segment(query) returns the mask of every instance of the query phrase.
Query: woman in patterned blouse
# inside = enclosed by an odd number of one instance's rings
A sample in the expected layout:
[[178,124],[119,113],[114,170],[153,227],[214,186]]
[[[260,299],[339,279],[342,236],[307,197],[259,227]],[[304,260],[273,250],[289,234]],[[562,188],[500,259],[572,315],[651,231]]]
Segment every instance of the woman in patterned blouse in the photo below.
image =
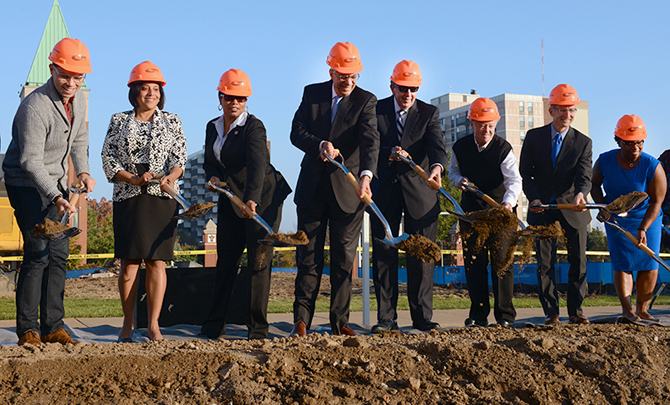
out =
[[146,279],[148,326],[147,335],[150,340],[163,340],[158,322],[167,282],[164,261],[173,260],[173,251],[176,232],[176,221],[170,220],[178,211],[177,203],[161,190],[161,185],[166,184],[179,191],[176,181],[181,177],[187,157],[186,143],[181,123],[177,115],[163,111],[165,96],[163,89],[165,82],[159,68],[147,60],[136,66],[130,74],[129,87],[129,100],[134,109],[112,115],[102,151],[103,168],[109,181],[114,184],[113,205],[114,219],[115,257],[121,259],[121,268],[119,276],[119,289],[124,315],[123,326],[119,334],[119,342],[132,342],[134,308],[139,281],[138,276],[140,266],[143,260],[146,267]]

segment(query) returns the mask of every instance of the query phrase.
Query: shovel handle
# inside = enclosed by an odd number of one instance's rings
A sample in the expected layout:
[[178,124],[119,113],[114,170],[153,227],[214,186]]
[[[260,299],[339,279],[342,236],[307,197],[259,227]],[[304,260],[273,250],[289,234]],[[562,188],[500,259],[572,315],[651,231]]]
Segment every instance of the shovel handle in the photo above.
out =
[[639,248],[645,252],[647,254],[652,257],[654,257],[655,253],[647,246],[643,244],[638,246],[639,242],[639,240],[633,235],[628,231],[624,231],[624,235]]
[[[354,176],[350,171],[346,175],[347,178],[357,192],[360,190],[360,186],[358,182]],[[368,194],[364,194],[362,200],[368,205],[372,204],[373,202],[371,198]]]
[[162,189],[170,195],[179,203],[180,203],[185,210],[188,210],[190,207],[185,201],[183,197],[176,192],[176,190],[166,183],[161,186]]
[[[227,195],[232,202],[239,208],[245,207],[248,208],[244,202],[237,196],[231,192],[231,193],[227,194]],[[217,184],[211,183],[218,186],[222,188],[226,187],[228,185],[224,182],[219,182],[219,184]],[[244,215],[249,219],[253,218],[253,214],[248,214],[248,213]],[[246,209],[245,212],[247,212]]]
[[[429,177],[425,171],[422,167],[416,164],[412,165],[411,165],[414,171],[420,175],[424,180],[428,181]],[[439,190],[441,186],[435,179],[431,179],[429,182],[431,189],[437,191]]]

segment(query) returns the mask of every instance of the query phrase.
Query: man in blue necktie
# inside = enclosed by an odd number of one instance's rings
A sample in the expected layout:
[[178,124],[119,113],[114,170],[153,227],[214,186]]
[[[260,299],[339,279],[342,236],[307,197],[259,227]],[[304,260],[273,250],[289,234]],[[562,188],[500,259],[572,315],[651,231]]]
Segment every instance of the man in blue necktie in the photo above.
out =
[[[565,232],[570,268],[568,273],[567,304],[570,323],[589,324],[588,318],[583,315],[582,302],[587,292],[586,271],[586,253],[587,227],[591,220],[591,213],[577,206],[585,203],[591,188],[592,164],[592,142],[588,137],[571,126],[577,112],[576,106],[581,104],[575,88],[566,84],[560,84],[551,91],[549,98],[549,113],[553,119],[552,123],[540,128],[530,130],[525,137],[520,157],[520,172],[523,178],[523,190],[531,204],[554,203],[566,203],[573,204],[573,210],[544,210],[540,208],[530,208],[527,221],[532,225],[549,225],[558,221]],[[545,324],[555,324],[560,322],[559,313],[559,300],[554,266],[556,262],[556,239],[536,241],[538,283],[539,295],[545,314]]]

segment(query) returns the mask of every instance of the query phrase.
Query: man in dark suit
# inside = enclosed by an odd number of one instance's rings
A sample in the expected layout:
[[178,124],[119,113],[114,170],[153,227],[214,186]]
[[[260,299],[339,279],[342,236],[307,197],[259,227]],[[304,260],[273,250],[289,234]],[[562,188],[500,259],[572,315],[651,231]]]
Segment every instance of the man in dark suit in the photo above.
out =
[[[446,163],[446,151],[439,123],[439,110],[434,106],[416,99],[417,92],[422,82],[421,71],[418,65],[412,61],[403,60],[395,66],[391,79],[391,96],[380,101],[377,106],[377,118],[380,135],[380,147],[378,163],[378,177],[371,183],[377,204],[396,236],[399,232],[400,222],[404,214],[404,229],[406,233],[422,235],[435,242],[437,234],[437,220],[440,208],[437,195],[412,168],[393,155],[393,151],[411,158],[429,174],[429,180],[435,180],[441,184],[441,174]],[[398,273],[398,250],[376,240],[373,252],[373,268],[375,291],[378,304],[378,323],[372,329],[372,334],[397,329]],[[440,328],[439,324],[431,321],[432,313],[434,263],[425,263],[407,254],[407,291],[413,327],[423,331]],[[385,237],[385,227],[376,217],[373,221],[373,235],[377,240]]]
[[[513,212],[522,189],[522,181],[511,144],[494,133],[500,117],[496,103],[490,99],[481,96],[470,105],[468,117],[474,134],[459,139],[453,146],[449,172],[449,177],[452,183],[465,190],[464,183],[472,182],[484,193],[489,196],[504,208]],[[516,313],[513,304],[514,271],[511,265],[507,265],[506,261],[509,249],[514,249],[516,240],[515,229],[504,229],[493,232],[478,246],[479,233],[467,222],[460,221],[460,228],[463,239],[463,247],[465,259],[466,280],[471,301],[469,316],[465,321],[465,326],[487,326],[490,311],[489,296],[489,274],[487,266],[491,263],[492,273],[491,279],[494,298],[494,316],[498,324],[503,327],[511,327],[515,321]],[[471,193],[462,193],[461,207],[466,211],[477,211],[492,208],[484,200]]]
[[[379,143],[375,110],[377,101],[374,95],[356,86],[359,72],[363,70],[358,49],[353,44],[338,42],[331,50],[326,62],[330,67],[330,81],[310,85],[305,88],[302,100],[293,120],[291,134],[291,142],[305,153],[301,166],[294,199],[297,207],[298,229],[304,231],[309,239],[309,244],[297,247],[296,256],[298,271],[296,279],[293,335],[304,336],[311,325],[320,284],[324,261],[324,248],[327,227],[330,232],[330,271],[331,291],[330,322],[333,334],[355,335],[354,331],[348,326],[352,270],[365,207],[360,199],[366,194],[370,195],[370,181],[376,168]],[[334,159],[341,159],[349,170],[360,179],[360,188],[355,191],[343,173],[333,164],[327,161],[325,153]]]
[[[573,210],[544,210],[540,208],[530,208],[528,215],[528,222],[533,225],[548,225],[558,220],[565,232],[570,267],[568,275],[567,307],[570,323],[585,324],[590,323],[587,317],[583,315],[582,302],[587,292],[586,271],[586,256],[587,226],[592,218],[588,211],[579,209],[577,205],[586,203],[586,197],[591,188],[592,164],[592,143],[590,138],[570,126],[577,111],[575,107],[580,103],[576,90],[567,84],[560,84],[553,89],[549,97],[549,111],[553,119],[552,123],[528,132],[524,141],[520,158],[520,172],[523,178],[523,190],[531,204],[552,203],[574,203]],[[540,240],[536,242],[539,296],[545,313],[545,324],[559,323],[559,300],[556,284],[555,268],[556,258],[556,239]]]

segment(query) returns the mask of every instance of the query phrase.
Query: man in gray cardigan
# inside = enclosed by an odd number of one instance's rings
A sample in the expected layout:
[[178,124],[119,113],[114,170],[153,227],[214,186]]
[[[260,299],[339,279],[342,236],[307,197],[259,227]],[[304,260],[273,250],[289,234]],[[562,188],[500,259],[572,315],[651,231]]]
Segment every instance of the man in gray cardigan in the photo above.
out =
[[58,222],[67,211],[75,214],[76,208],[69,203],[67,181],[68,155],[72,160],[79,181],[89,192],[93,191],[96,181],[89,175],[88,156],[88,134],[85,118],[86,101],[78,92],[83,83],[86,73],[91,72],[88,48],[78,39],[66,38],[57,43],[49,56],[51,77],[46,83],[27,96],[21,103],[14,118],[12,129],[12,138],[3,163],[7,192],[24,240],[24,259],[21,267],[16,291],[17,325],[16,329],[20,345],[29,344],[38,345],[44,342],[75,343],[63,325],[64,309],[63,301],[66,272],[66,263],[69,252],[68,239],[49,240],[32,237],[31,232],[36,224],[43,222],[45,218]]

